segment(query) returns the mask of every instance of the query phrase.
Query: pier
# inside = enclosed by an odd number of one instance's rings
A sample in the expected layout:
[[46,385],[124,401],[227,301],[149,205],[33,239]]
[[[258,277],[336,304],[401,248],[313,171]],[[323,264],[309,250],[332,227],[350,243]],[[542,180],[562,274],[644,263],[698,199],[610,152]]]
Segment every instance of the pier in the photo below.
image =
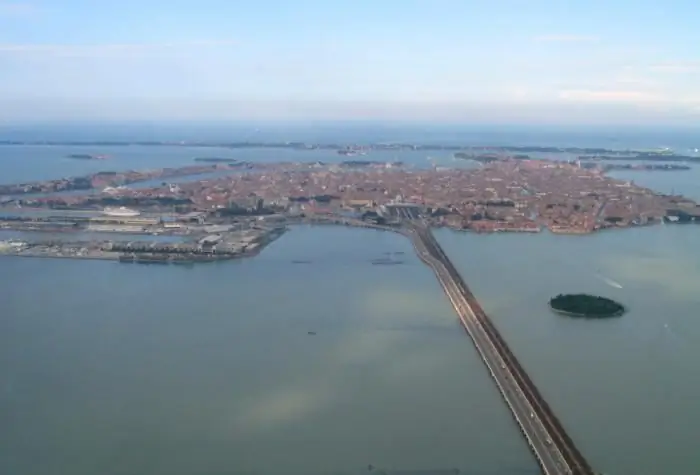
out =
[[426,225],[408,215],[407,234],[412,241],[420,259],[433,270],[456,311],[462,324],[474,343],[478,352],[521,430],[545,475],[596,475],[594,471],[577,448],[549,406],[463,280]]

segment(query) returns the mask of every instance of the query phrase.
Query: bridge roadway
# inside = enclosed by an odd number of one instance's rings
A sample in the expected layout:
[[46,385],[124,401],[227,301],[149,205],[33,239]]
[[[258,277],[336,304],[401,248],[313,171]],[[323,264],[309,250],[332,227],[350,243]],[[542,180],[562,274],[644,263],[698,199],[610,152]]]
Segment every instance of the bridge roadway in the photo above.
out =
[[407,228],[409,236],[412,240],[420,258],[433,269],[460,318],[464,327],[470,336],[522,431],[538,461],[543,472],[547,475],[591,475],[595,474],[584,458],[578,451],[549,407],[483,311],[427,227],[413,220]]

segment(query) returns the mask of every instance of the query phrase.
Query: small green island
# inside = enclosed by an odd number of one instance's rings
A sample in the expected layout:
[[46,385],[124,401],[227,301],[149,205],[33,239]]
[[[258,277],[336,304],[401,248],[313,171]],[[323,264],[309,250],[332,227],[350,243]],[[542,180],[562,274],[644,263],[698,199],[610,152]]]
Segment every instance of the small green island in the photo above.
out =
[[607,318],[620,316],[626,312],[626,308],[621,304],[613,300],[603,297],[585,294],[560,294],[550,299],[549,304],[550,308],[555,312],[566,316],[588,318]]

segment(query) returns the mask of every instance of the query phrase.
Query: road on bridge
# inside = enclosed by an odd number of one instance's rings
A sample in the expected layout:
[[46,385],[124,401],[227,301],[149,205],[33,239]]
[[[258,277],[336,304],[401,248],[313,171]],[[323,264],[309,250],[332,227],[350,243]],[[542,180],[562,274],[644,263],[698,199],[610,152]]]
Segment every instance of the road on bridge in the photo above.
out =
[[408,221],[408,233],[421,259],[432,268],[459,316],[464,328],[470,336],[537,459],[544,473],[548,475],[594,475],[593,471],[577,450],[553,414],[521,367],[500,337],[494,337],[494,331],[487,316],[479,309],[479,315],[474,311],[467,298],[473,297],[426,225],[410,210],[401,210],[400,217]]

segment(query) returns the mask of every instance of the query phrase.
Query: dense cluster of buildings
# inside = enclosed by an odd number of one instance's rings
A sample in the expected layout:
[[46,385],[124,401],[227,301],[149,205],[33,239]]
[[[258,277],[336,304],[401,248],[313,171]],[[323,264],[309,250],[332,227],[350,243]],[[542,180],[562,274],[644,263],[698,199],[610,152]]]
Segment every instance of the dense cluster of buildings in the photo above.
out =
[[[124,189],[110,192],[107,202],[132,206],[148,206],[156,209],[185,212],[197,211],[236,214],[263,214],[267,212],[283,212],[295,214],[337,214],[349,211],[381,211],[383,205],[399,202],[415,203],[421,206],[436,224],[482,232],[507,231],[537,232],[543,225],[554,232],[585,233],[608,227],[641,225],[660,221],[671,213],[682,212],[700,216],[700,209],[694,202],[675,196],[661,195],[631,183],[609,178],[600,170],[583,168],[577,164],[544,160],[521,160],[505,159],[489,163],[478,169],[411,169],[396,165],[371,163],[352,167],[321,164],[270,164],[211,179],[145,189]],[[94,206],[105,200],[103,192],[102,197],[73,195],[60,197],[61,205],[68,207]]]

